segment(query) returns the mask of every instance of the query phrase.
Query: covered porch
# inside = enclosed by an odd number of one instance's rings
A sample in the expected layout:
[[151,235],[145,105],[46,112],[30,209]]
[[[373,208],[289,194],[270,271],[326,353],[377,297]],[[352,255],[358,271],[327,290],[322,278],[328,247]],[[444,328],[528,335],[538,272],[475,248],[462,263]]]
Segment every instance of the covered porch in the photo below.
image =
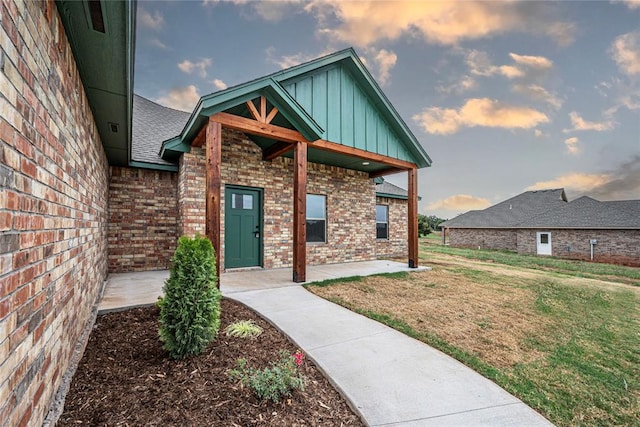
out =
[[[408,192],[406,218],[407,265],[412,269],[418,266],[417,204],[418,200],[417,169],[430,165],[431,161],[413,135],[385,97],[353,51],[349,49],[302,65],[203,97],[199,102],[181,134],[163,143],[160,156],[165,160],[180,163],[180,176],[187,173],[184,159],[188,154],[199,153],[203,162],[205,214],[203,231],[211,241],[218,256],[218,275],[224,268],[254,265],[264,266],[266,254],[272,252],[268,242],[264,239],[266,222],[261,214],[269,183],[259,182],[248,171],[275,171],[269,164],[283,166],[273,178],[289,184],[280,195],[282,203],[292,207],[284,209],[285,219],[271,213],[271,221],[281,220],[282,237],[274,246],[282,247],[285,242],[291,252],[283,257],[282,265],[292,265],[291,277],[295,283],[307,282],[308,242],[316,237],[307,235],[308,210],[307,197],[319,188],[318,179],[331,180],[337,172],[326,172],[324,176],[315,173],[316,183],[310,181],[312,165],[325,165],[359,173],[359,192],[352,190],[351,198],[371,198],[371,214],[353,211],[348,219],[353,224],[372,225],[375,233],[373,178],[406,171]],[[260,151],[259,157],[247,162],[239,157],[232,159],[229,154],[235,149],[227,138],[228,131],[243,133]],[[360,255],[336,256],[340,243],[325,236],[324,244],[332,247],[333,256],[325,257],[328,263],[364,259],[375,259],[375,252],[366,258],[361,254],[376,238],[373,232],[370,241],[361,238]],[[228,250],[232,246],[242,255],[248,246],[252,264],[229,263]],[[335,184],[322,190],[324,194],[342,194],[346,189]],[[229,207],[237,202],[233,209],[254,210],[254,219],[247,219],[250,212],[231,212]],[[231,227],[227,217],[235,219],[233,233],[229,235]],[[251,221],[252,225],[242,226],[244,220]],[[229,187],[235,187],[236,191],[227,194]],[[327,206],[325,197],[326,212],[336,208]],[[328,220],[324,218],[325,233]]]

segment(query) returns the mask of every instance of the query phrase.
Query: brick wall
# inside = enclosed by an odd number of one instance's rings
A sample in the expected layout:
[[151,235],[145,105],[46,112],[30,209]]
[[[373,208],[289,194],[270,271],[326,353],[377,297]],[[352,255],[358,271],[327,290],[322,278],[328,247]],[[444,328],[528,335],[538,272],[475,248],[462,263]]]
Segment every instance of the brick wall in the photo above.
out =
[[376,254],[378,258],[383,258],[406,257],[408,253],[408,211],[407,200],[382,197],[376,197],[376,204],[388,206],[389,224],[389,234],[388,239],[376,239]]
[[597,243],[594,248],[594,261],[635,266],[640,266],[640,230],[581,230],[552,229],[548,230],[518,230],[517,234],[518,252],[526,254],[537,254],[536,231],[547,231],[551,232],[552,255],[571,259],[590,260],[590,239],[596,239]]
[[177,238],[177,173],[173,172],[119,167],[110,167],[109,196],[108,259],[110,272],[123,272],[167,269],[176,246]]
[[[375,259],[375,186],[367,174],[342,168],[310,163],[308,167],[307,193],[327,195],[327,244],[307,244],[307,264],[331,263]],[[226,184],[263,188],[264,192],[263,223],[264,258],[263,263],[265,268],[275,268],[291,266],[292,262],[293,180],[293,163],[291,159],[282,157],[269,162],[262,161],[262,151],[241,132],[223,129],[221,172],[222,176],[222,195],[221,208],[224,212],[224,188]],[[205,232],[205,164],[204,149],[192,148],[191,153],[181,156],[178,189],[179,233],[190,235]],[[221,266],[224,266],[224,242],[220,256]],[[224,215],[222,215],[221,233],[224,237]]]
[[64,374],[75,346],[101,290],[107,271],[107,233],[108,169],[107,162],[74,60],[54,3],[45,2],[1,1],[0,6],[0,425],[40,425]]
[[517,251],[517,234],[516,230],[510,229],[464,229],[454,228],[447,231],[447,240],[450,245],[454,247],[475,248]]

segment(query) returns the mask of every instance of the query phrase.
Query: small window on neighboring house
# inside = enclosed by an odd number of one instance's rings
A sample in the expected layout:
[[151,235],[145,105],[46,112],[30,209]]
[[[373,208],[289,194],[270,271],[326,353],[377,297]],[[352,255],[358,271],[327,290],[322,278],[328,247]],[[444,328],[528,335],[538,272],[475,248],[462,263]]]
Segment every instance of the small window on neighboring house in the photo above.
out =
[[322,243],[326,242],[326,196],[320,195],[307,194],[306,201],[306,242],[318,242]]
[[384,205],[376,205],[376,239],[388,239],[388,206]]

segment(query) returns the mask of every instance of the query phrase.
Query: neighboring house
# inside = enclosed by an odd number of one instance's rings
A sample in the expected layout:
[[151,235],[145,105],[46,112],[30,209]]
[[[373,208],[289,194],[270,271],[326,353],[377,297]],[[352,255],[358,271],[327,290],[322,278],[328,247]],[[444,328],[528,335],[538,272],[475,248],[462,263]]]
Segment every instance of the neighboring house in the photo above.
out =
[[468,212],[441,224],[450,246],[509,250],[525,254],[550,255],[575,259],[615,263],[640,267],[640,200],[602,202],[586,196],[568,202],[563,189],[526,192],[484,210]]
[[[212,239],[222,268],[258,266],[265,268],[293,266],[294,280],[304,281],[307,264],[353,261],[404,254],[413,268],[417,265],[417,169],[431,165],[429,158],[351,48],[202,98],[191,114],[162,107],[132,94],[135,21],[135,2],[83,1],[32,2],[0,1],[0,304],[0,425],[41,425],[75,353],[81,354],[82,335],[88,333],[108,272],[167,268],[178,235],[204,233]],[[376,177],[406,171],[408,190],[403,196],[383,185],[383,190],[376,189]]]

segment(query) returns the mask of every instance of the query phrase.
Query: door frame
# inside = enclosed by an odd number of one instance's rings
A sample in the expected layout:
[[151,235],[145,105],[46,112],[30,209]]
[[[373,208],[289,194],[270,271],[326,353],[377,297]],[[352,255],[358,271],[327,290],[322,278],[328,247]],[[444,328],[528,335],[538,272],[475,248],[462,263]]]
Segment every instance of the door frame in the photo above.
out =
[[[226,243],[227,221],[227,205],[228,201],[227,196],[227,190],[245,190],[256,191],[258,194],[258,202],[259,206],[258,213],[259,216],[258,221],[260,237],[258,252],[258,264],[254,267],[264,267],[264,189],[260,187],[256,187],[232,184],[225,184],[224,191],[224,249],[224,269],[227,270],[227,252],[226,254],[227,247]],[[246,268],[244,267],[229,267],[232,268]]]
[[[551,256],[553,252],[552,251],[552,235],[550,231],[537,231],[536,234],[536,254],[539,255]],[[541,253],[540,249],[540,245],[542,245],[541,240],[541,236],[545,233],[548,237],[548,243],[543,245],[548,245],[549,250],[548,253],[546,252]]]

